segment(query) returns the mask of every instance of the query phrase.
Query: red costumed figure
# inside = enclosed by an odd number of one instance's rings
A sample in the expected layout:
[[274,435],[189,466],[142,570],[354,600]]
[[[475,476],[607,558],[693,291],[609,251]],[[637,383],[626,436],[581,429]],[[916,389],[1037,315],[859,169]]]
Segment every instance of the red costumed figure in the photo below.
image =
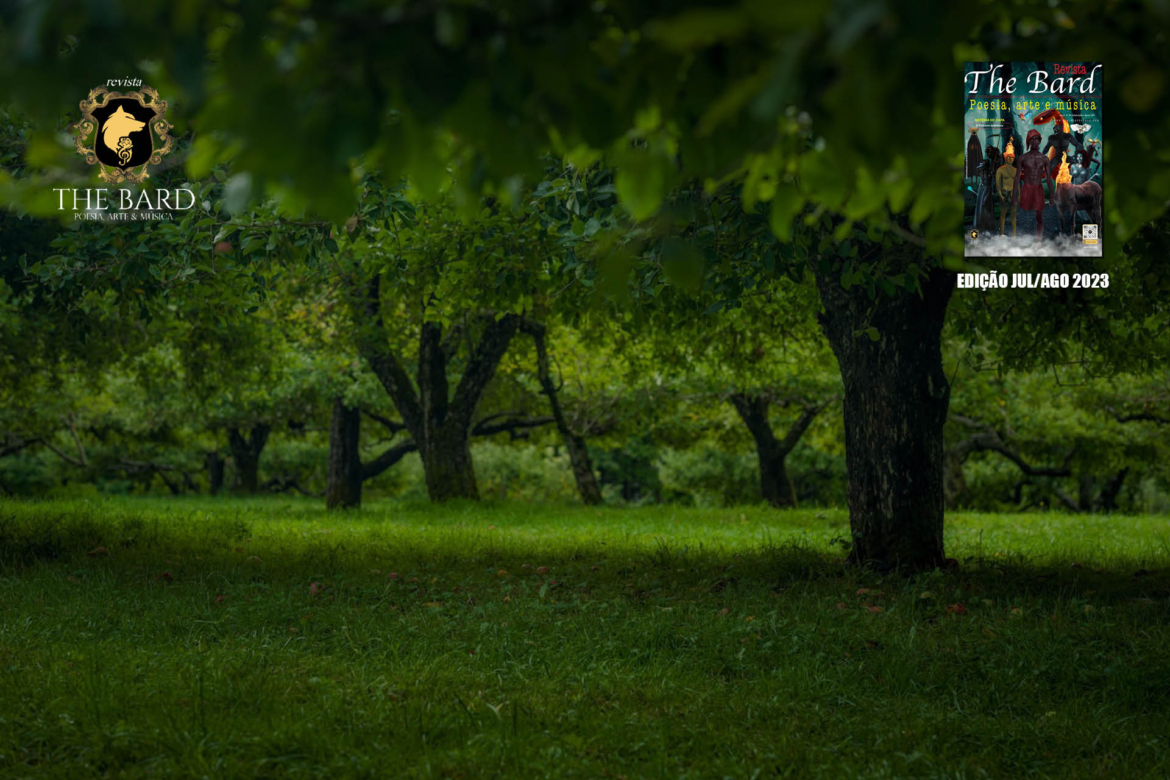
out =
[[1052,187],[1052,178],[1049,173],[1048,158],[1039,151],[1041,136],[1037,130],[1031,129],[1026,136],[1027,152],[1020,158],[1017,170],[1014,196],[1019,209],[1034,212],[1036,223],[1036,233],[1039,240],[1043,235],[1043,213],[1046,203],[1044,184],[1046,180]]

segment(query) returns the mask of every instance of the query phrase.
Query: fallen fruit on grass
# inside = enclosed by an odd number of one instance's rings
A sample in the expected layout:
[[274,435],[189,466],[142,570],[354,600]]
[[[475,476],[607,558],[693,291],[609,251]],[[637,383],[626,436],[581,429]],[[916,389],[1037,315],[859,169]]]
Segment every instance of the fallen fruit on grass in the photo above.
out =
[[309,587],[311,595],[315,596],[322,592],[324,588],[320,583],[316,582],[312,582]]
[[546,566],[541,566],[536,569],[536,573],[539,575],[543,575],[549,573],[549,568]]
[[947,606],[946,611],[953,614],[960,615],[965,615],[968,611],[962,603],[956,603]]
[[227,599],[226,595],[221,594],[216,596],[215,601],[217,603],[222,603]]
[[87,553],[88,557],[108,556],[110,553],[108,549],[104,546],[100,546],[95,548]]
[[165,571],[158,574],[158,579],[164,582],[168,583],[173,581],[173,576],[169,571]]
[[387,579],[390,580],[395,580],[399,579],[399,574],[396,572],[392,572],[387,575]]
[[868,612],[875,614],[884,612],[883,608],[879,606],[871,606],[873,605],[867,607]]

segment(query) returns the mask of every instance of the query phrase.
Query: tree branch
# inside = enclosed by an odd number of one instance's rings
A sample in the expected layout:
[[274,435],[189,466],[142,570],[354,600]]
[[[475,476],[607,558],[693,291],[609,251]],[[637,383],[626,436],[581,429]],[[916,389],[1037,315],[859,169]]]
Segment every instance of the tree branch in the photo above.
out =
[[1153,422],[1159,425],[1170,424],[1170,418],[1166,418],[1149,412],[1144,412],[1129,414],[1122,414],[1118,412],[1112,407],[1106,407],[1106,409],[1118,422],[1123,423],[1139,421],[1146,421]]
[[362,481],[367,480],[377,476],[393,466],[409,453],[417,450],[417,445],[412,441],[388,448],[372,460],[362,464]]
[[88,466],[88,461],[84,446],[77,432],[75,424],[75,418],[72,413],[66,417],[69,431],[73,439],[78,451],[80,461],[82,466]]
[[1053,493],[1067,508],[1074,512],[1081,512],[1082,510],[1079,503],[1070,496],[1064,491],[1058,488],[1054,488]]
[[4,443],[0,448],[0,459],[16,453],[26,448],[42,442],[41,438],[25,439],[18,439],[14,442],[10,443],[8,437],[5,435]]
[[999,433],[989,425],[976,420],[953,413],[948,418],[982,431],[954,446],[961,459],[965,459],[973,451],[990,451],[999,453],[1015,464],[1027,476],[1051,477],[1068,477],[1072,473],[1067,464],[1072,452],[1065,459],[1065,465],[1058,467],[1037,467],[1026,462],[1017,450],[1007,444]]
[[84,468],[86,463],[64,453],[47,440],[43,440],[42,444],[53,453],[66,462],[78,467]]
[[379,423],[389,430],[393,435],[403,431],[407,430],[407,426],[402,422],[396,421],[365,409],[359,410],[371,419]]
[[516,314],[509,313],[498,319],[490,319],[475,347],[468,364],[456,388],[450,408],[459,425],[469,425],[488,383],[494,374],[499,362],[507,350],[518,327],[520,318]]
[[422,438],[422,411],[419,400],[401,363],[390,347],[381,310],[380,282],[381,274],[375,274],[369,282],[362,308],[366,322],[358,324],[358,349],[390,396],[407,427],[418,440]]
[[789,429],[783,440],[778,444],[782,454],[786,455],[792,451],[817,415],[829,405],[837,400],[839,396],[833,396],[817,404],[806,404],[801,414]]
[[515,418],[488,425],[487,420],[499,418],[497,415],[480,421],[471,429],[471,436],[488,436],[503,432],[539,427],[555,422],[555,418],[551,416],[546,416],[531,418]]
[[763,450],[768,453],[769,457],[774,453],[777,446],[774,432],[768,420],[768,407],[771,402],[771,397],[766,394],[750,394],[743,392],[729,394],[728,399],[736,410],[756,442],[757,448]]

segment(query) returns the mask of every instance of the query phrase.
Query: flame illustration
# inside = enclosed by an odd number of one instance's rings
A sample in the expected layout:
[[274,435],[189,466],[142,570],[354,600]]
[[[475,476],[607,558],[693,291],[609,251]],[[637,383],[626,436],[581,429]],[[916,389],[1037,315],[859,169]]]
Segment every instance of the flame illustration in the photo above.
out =
[[1013,142],[1011,138],[1009,138],[1005,150],[1004,155],[1005,159],[1008,158],[1013,158],[1014,160],[1015,155]]
[[1058,172],[1055,181],[1057,184],[1064,183],[1071,183],[1072,179],[1071,176],[1069,163],[1067,161],[1067,152],[1062,154],[1062,161]]

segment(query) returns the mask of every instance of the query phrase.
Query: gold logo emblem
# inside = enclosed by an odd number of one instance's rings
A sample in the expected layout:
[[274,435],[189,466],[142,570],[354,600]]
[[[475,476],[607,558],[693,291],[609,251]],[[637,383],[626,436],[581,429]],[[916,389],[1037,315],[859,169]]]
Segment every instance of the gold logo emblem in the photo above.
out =
[[971,238],[973,239],[977,239],[979,235],[979,233],[977,229],[971,229],[969,233]]
[[109,92],[106,87],[98,87],[90,91],[88,98],[80,102],[82,117],[73,127],[76,133],[75,142],[78,153],[84,156],[88,164],[100,166],[100,179],[112,183],[126,182],[140,183],[149,177],[147,165],[160,165],[162,157],[171,151],[173,140],[169,134],[172,127],[165,117],[167,102],[160,99],[157,91],[149,87],[127,93]]

